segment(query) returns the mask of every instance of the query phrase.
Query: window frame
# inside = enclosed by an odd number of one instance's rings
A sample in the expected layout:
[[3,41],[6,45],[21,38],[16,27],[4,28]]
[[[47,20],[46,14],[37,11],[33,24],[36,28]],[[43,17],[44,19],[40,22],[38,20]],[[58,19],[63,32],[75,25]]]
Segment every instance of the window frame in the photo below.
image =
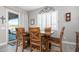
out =
[[[51,32],[56,31],[58,31],[58,15],[58,11],[55,11],[51,12],[47,12],[51,14],[51,18],[50,16],[51,20],[50,19],[51,23],[50,21]],[[52,21],[52,13],[55,12],[56,13],[56,17],[57,21],[56,19],[57,23],[56,21],[57,24],[53,24]],[[42,27],[42,14],[36,14],[38,15],[36,16],[41,15],[41,22],[40,27],[41,32],[44,32],[45,28],[43,29],[41,29]],[[47,14],[46,16],[45,27],[47,27]],[[57,26],[55,29],[53,29],[51,28],[55,25]],[[39,20],[38,22],[38,17],[36,17],[37,19],[37,26],[38,24]],[[44,12],[44,14],[45,14],[45,13]],[[53,26],[52,27],[52,25],[53,25]]]

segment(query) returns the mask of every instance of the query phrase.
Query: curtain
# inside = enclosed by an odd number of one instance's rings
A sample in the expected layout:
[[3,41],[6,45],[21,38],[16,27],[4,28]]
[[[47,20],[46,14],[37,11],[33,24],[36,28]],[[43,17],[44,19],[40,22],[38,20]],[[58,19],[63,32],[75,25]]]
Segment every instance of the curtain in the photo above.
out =
[[40,28],[40,29],[43,33],[45,31],[45,27],[51,27],[52,32],[54,30],[58,30],[58,14],[57,16],[58,12],[57,11],[53,11],[55,12],[52,12],[40,14],[37,15],[37,24]]

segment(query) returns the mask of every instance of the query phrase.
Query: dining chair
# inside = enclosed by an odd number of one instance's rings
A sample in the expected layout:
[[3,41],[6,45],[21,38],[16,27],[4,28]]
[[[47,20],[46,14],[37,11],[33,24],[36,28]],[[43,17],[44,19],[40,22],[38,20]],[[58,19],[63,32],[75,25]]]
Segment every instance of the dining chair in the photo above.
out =
[[60,50],[61,53],[62,51],[62,40],[64,33],[64,31],[65,27],[62,27],[60,34],[60,38],[55,37],[51,37],[48,42],[52,44],[51,45],[58,47]]
[[41,36],[45,38],[42,40],[43,44],[42,42],[43,46],[42,49],[44,50],[42,51],[46,51],[45,52],[49,50],[50,43],[48,43],[48,41],[51,35],[51,27],[47,27],[45,28],[45,32],[44,36]]
[[16,53],[18,49],[18,47],[22,47],[22,50],[23,52],[26,47],[27,40],[26,39],[26,35],[25,37],[26,32],[25,32],[24,28],[16,28]]
[[76,47],[75,51],[78,52],[79,52],[79,32],[76,32]]
[[37,51],[35,50],[39,51],[42,51],[41,44],[41,39],[40,32],[40,28],[38,27],[30,27],[29,31],[30,29],[30,43],[31,51]]
[[48,37],[52,36],[51,35],[51,27],[46,27],[45,30],[45,35]]

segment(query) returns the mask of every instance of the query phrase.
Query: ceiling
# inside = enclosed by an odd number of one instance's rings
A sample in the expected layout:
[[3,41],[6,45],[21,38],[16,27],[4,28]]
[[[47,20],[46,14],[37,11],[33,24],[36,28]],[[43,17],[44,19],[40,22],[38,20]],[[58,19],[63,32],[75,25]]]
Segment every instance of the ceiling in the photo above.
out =
[[37,9],[42,7],[44,6],[18,6],[18,7],[27,11],[29,11]]

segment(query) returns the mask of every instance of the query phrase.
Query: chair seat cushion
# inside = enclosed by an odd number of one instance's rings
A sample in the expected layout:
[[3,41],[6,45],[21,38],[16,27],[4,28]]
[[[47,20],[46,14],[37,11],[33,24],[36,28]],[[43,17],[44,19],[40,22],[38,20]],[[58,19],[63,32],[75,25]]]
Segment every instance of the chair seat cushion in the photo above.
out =
[[50,43],[53,44],[51,43],[60,44],[61,43],[61,39],[59,38],[52,37],[49,39],[49,43]]

